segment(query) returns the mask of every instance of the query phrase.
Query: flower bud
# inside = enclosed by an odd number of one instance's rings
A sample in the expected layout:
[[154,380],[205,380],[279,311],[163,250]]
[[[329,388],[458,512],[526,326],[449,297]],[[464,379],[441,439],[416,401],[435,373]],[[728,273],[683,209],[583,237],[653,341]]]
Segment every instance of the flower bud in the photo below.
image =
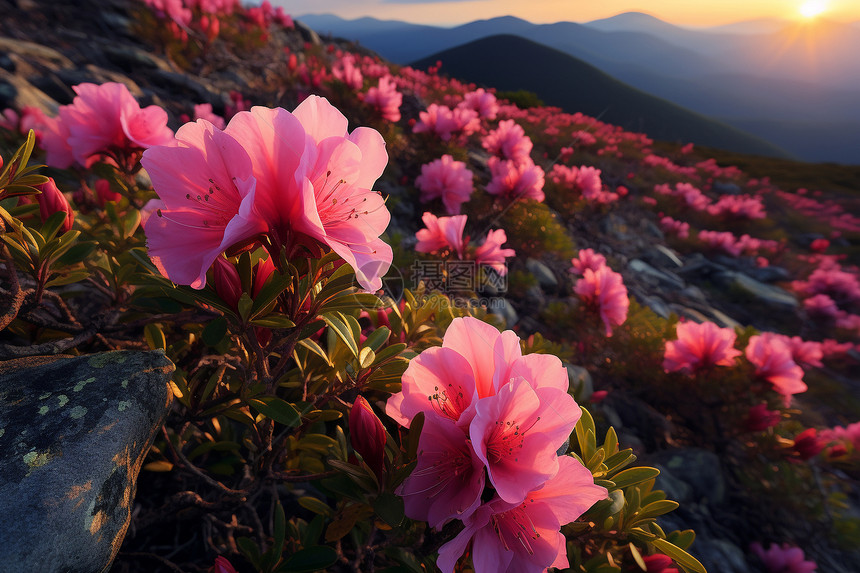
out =
[[110,183],[105,179],[98,179],[94,185],[95,194],[99,205],[103,207],[109,201],[113,201],[115,202],[120,200],[121,196],[120,194],[111,190]]
[[233,309],[238,311],[238,302],[243,293],[241,281],[235,266],[222,257],[218,257],[213,265],[213,270],[215,289],[219,297]]
[[780,413],[777,411],[772,411],[767,408],[767,404],[762,403],[754,406],[750,408],[745,424],[745,428],[749,431],[754,432],[763,431],[777,424],[780,419]]
[[652,554],[654,555],[644,556],[643,560],[645,563],[647,573],[676,573],[678,572],[677,568],[671,567],[673,563],[672,559],[665,555],[661,554]]
[[794,449],[799,455],[801,459],[808,460],[817,455],[822,449],[822,445],[817,436],[817,432],[815,428],[810,428],[805,430],[795,437]]
[[71,230],[74,220],[72,209],[67,200],[57,187],[53,178],[48,178],[48,182],[37,187],[41,192],[36,198],[39,204],[40,214],[42,221],[45,222],[50,216],[59,211],[66,213],[66,218],[61,228],[63,232]]
[[215,561],[214,565],[209,569],[209,573],[237,573],[235,568],[232,565],[226,558],[222,556],[218,556]]
[[384,468],[385,448],[387,437],[384,427],[379,419],[373,411],[367,400],[358,395],[351,409],[349,417],[350,440],[355,451],[359,453],[368,465],[380,479]]

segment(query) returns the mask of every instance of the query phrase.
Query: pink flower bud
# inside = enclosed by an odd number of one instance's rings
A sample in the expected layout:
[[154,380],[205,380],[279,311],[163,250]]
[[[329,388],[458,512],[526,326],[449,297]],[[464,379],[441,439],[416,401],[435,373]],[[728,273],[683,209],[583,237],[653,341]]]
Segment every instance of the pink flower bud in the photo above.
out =
[[48,182],[37,187],[42,192],[36,197],[39,204],[41,218],[44,223],[50,216],[59,211],[65,212],[67,216],[61,228],[63,232],[71,230],[74,220],[72,209],[67,200],[57,187],[53,178],[48,178]]
[[232,565],[226,558],[222,556],[218,556],[215,561],[214,565],[209,569],[209,573],[237,573],[235,568]]
[[678,572],[677,568],[671,567],[673,563],[672,559],[665,555],[659,554],[652,554],[654,555],[644,556],[643,560],[645,563],[647,573],[676,573]]
[[349,417],[350,440],[355,451],[359,453],[371,469],[381,478],[384,467],[385,453],[384,449],[387,439],[386,433],[382,423],[373,411],[367,400],[358,395],[351,409]]
[[112,201],[116,202],[120,200],[121,196],[120,194],[111,190],[110,183],[105,179],[98,179],[94,186],[96,195],[99,205],[103,207],[107,202]]
[[220,257],[215,260],[213,268],[215,289],[219,297],[233,309],[238,309],[238,302],[243,292],[241,285],[241,280],[235,267],[224,258]]
[[749,431],[754,432],[763,431],[777,424],[780,419],[780,413],[777,411],[772,411],[767,408],[767,404],[762,403],[750,408],[745,424],[745,428]]

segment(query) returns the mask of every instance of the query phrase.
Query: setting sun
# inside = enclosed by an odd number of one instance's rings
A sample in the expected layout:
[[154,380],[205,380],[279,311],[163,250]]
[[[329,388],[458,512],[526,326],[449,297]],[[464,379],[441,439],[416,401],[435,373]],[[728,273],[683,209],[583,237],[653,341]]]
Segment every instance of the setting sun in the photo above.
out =
[[818,16],[827,10],[827,3],[822,0],[809,0],[800,6],[799,11],[802,16],[810,19]]

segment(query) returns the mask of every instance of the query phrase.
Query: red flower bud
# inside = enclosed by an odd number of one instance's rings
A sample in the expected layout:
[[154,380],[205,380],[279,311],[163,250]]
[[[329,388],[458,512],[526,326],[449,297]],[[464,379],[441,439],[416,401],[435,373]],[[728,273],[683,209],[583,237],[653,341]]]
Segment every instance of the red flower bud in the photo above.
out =
[[71,207],[63,194],[58,189],[53,178],[48,178],[48,182],[37,187],[41,192],[36,198],[39,204],[41,218],[44,223],[50,216],[59,211],[66,213],[66,218],[61,228],[63,232],[71,230],[74,220],[74,216]]
[[822,445],[817,436],[817,432],[815,428],[810,428],[800,433],[794,440],[794,449],[803,460],[807,460],[817,455],[822,449]]
[[254,277],[253,291],[252,295],[256,297],[270,276],[271,276],[275,269],[274,265],[271,258],[258,261],[255,279]]
[[209,569],[209,573],[237,573],[235,568],[232,565],[226,558],[222,556],[218,556],[215,561],[214,565]]
[[665,555],[661,554],[654,554],[647,556],[643,556],[643,560],[646,565],[646,569],[647,573],[678,573],[677,569],[671,566],[673,563],[672,559]]
[[385,448],[387,436],[383,425],[372,409],[369,403],[360,395],[355,401],[351,409],[349,417],[350,440],[354,450],[360,454],[364,460],[380,479],[384,468]]
[[777,424],[780,419],[780,413],[777,411],[772,411],[768,409],[766,404],[759,404],[750,408],[745,424],[745,428],[749,431],[754,432],[763,431]]
[[218,257],[213,265],[213,269],[215,289],[218,296],[234,310],[238,310],[238,302],[243,292],[241,285],[241,281],[235,266],[222,257]]
[[111,190],[110,183],[105,179],[98,179],[94,186],[96,195],[99,205],[103,207],[107,202],[112,201],[116,202],[120,200],[121,196],[120,194]]

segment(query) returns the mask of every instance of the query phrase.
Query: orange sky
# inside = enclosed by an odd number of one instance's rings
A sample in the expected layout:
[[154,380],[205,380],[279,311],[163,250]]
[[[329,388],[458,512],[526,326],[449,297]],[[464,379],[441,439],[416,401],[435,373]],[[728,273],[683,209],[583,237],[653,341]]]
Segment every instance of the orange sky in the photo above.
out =
[[[450,25],[503,15],[513,15],[538,23],[562,21],[584,22],[629,11],[647,12],[671,23],[687,26],[711,26],[759,18],[779,18],[800,19],[799,9],[805,0],[644,0],[638,2],[627,0],[530,0],[472,0],[450,1],[380,0],[272,0],[273,4],[284,6],[288,13],[299,15],[307,13],[333,13],[345,18],[371,16],[382,19],[403,20],[420,23]],[[846,22],[860,20],[860,0],[823,0],[828,6],[825,16],[830,19]]]

